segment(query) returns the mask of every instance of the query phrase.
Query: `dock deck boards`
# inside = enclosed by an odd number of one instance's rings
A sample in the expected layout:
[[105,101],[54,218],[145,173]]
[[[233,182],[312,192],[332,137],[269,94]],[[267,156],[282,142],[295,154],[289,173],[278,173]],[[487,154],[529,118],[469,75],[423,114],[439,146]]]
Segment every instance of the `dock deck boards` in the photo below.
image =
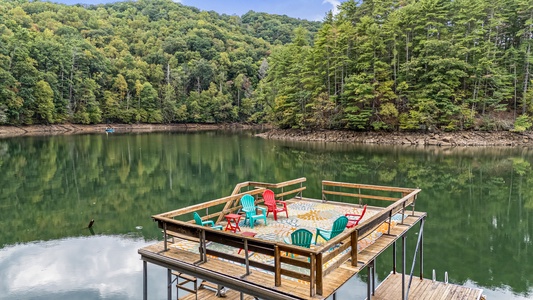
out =
[[[426,300],[477,300],[481,299],[482,293],[481,289],[467,287],[454,284],[435,281],[428,279],[421,280],[417,277],[413,277],[411,287],[409,293],[409,299]],[[402,300],[402,276],[399,272],[395,274],[390,274],[380,285],[375,291],[375,295],[370,298],[374,300]],[[409,276],[405,276],[406,283],[405,288],[407,291]]]
[[[241,279],[241,280],[261,285],[265,288],[281,292],[295,296],[301,299],[325,299],[334,293],[351,278],[358,273],[413,226],[427,215],[423,212],[410,212],[406,216],[403,224],[398,223],[391,227],[390,234],[387,234],[385,229],[377,238],[371,240],[370,244],[360,251],[358,255],[358,266],[352,266],[350,259],[335,269],[323,279],[323,295],[310,296],[309,291],[310,286],[309,282],[294,279],[284,278],[281,286],[275,287],[275,274],[251,268],[251,274]],[[199,261],[200,257],[197,250],[199,245],[191,241],[186,241],[195,245],[186,250],[170,245],[169,250],[165,252],[163,242],[142,248],[139,252],[147,251],[158,256],[166,257],[192,265]],[[236,278],[241,278],[246,272],[245,266],[237,263],[215,258],[208,257],[207,262],[194,266]],[[274,222],[272,214],[268,218],[268,226],[257,225],[253,228],[263,235],[272,238],[271,236],[288,233],[280,228],[286,220],[285,216],[278,216],[278,223]],[[313,212],[305,212],[300,207],[299,211],[289,210],[290,218],[296,218],[296,214],[310,218],[316,217]],[[306,200],[290,199],[289,203],[303,206],[309,205]],[[380,208],[368,208],[368,219]],[[343,210],[349,209],[353,210],[354,206],[342,206]],[[253,230],[248,227],[241,226],[242,231],[248,231]],[[327,203],[320,203],[320,208],[324,207]],[[175,238],[177,244],[183,240]],[[321,219],[321,223],[329,222]],[[225,221],[219,224],[225,226]],[[308,223],[309,219],[302,221]],[[332,219],[337,218],[332,215]],[[250,259],[254,259],[253,255]],[[272,230],[272,232],[265,231]]]
[[[207,289],[199,289],[197,295],[193,294],[189,294],[185,296],[177,298],[180,300],[193,300],[197,299],[202,300],[234,300],[241,299],[240,296],[240,292],[233,290],[228,290],[225,297],[224,298],[218,297],[217,297],[215,292]],[[243,295],[243,299],[246,300],[254,300],[254,297],[247,295]]]

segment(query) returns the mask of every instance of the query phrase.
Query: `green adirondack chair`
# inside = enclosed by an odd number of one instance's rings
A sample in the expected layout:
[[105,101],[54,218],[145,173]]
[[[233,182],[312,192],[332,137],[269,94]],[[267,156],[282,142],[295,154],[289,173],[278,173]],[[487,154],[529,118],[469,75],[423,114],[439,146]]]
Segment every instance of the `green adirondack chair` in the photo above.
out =
[[[262,219],[264,220],[264,224],[267,225],[266,214],[267,214],[266,209],[267,208],[258,207],[255,205],[255,201],[254,197],[248,194],[245,195],[240,198],[240,202],[242,206],[241,211],[245,212],[246,216],[244,222],[249,221],[251,229],[252,228],[254,228],[254,224],[257,219]],[[262,213],[261,214],[257,214],[258,209],[262,211]]]
[[213,221],[211,220],[203,221],[198,213],[194,212],[194,219],[197,225],[204,226],[208,225],[214,229],[222,230],[222,226],[220,225],[215,225]]
[[[298,229],[291,233],[291,236],[290,241],[288,238],[284,238],[285,243],[303,247],[308,248],[310,248],[312,242],[313,234],[309,230],[301,228],[302,229]],[[292,254],[292,257],[294,257],[294,254]]]
[[346,224],[348,223],[348,218],[345,216],[341,216],[335,220],[331,229],[331,230],[324,229],[320,228],[316,228],[317,232],[317,233],[315,237],[315,245],[317,242],[318,236],[320,236],[325,240],[327,241],[335,237],[341,233],[342,233],[345,228],[346,228]]

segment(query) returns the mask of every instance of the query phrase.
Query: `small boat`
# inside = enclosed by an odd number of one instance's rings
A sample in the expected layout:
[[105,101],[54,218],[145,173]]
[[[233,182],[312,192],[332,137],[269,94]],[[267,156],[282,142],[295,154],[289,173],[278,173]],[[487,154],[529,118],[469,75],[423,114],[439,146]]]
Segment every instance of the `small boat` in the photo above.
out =
[[113,128],[107,128],[105,129],[106,133],[114,133],[115,131],[115,129]]

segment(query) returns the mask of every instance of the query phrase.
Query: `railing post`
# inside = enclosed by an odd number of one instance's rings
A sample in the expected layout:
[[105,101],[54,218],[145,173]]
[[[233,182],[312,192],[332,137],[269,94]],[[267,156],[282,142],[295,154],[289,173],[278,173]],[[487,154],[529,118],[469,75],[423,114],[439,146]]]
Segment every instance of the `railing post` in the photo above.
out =
[[275,268],[275,286],[281,286],[281,269],[280,252],[279,248],[276,244],[274,247]]
[[316,257],[314,253],[311,253],[310,258],[310,297],[314,297],[315,295],[315,287],[316,273],[315,275],[316,269]]
[[352,266],[357,266],[358,262],[358,245],[357,247],[358,241],[358,229],[355,229],[351,234],[351,256]]
[[244,244],[245,258],[246,272],[245,276],[249,275],[250,274],[249,265],[249,260],[248,243],[248,239],[244,239]]
[[316,258],[317,258],[316,265],[316,294],[323,296],[323,266],[322,253],[319,253]]
[[164,243],[164,251],[167,251],[168,250],[167,243],[167,225],[165,221],[163,224]]

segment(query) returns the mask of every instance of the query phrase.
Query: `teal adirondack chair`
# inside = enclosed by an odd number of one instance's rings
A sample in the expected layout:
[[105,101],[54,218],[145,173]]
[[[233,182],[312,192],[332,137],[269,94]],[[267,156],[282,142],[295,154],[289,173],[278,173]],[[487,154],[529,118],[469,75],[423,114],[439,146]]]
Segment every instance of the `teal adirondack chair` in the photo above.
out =
[[[250,227],[254,229],[254,224],[257,219],[262,219],[264,220],[264,224],[267,225],[266,214],[267,214],[266,209],[267,208],[258,207],[255,205],[255,201],[254,197],[248,194],[245,194],[240,200],[240,204],[241,202],[242,207],[241,211],[245,212],[246,215],[245,220],[245,224],[247,220],[250,222]],[[257,214],[258,209],[262,211],[262,213],[261,214]]]
[[[291,233],[291,236],[290,241],[288,238],[284,238],[285,243],[303,247],[308,248],[310,248],[312,242],[313,234],[309,230],[301,228]],[[292,254],[292,257],[294,257],[294,254]]]
[[317,232],[317,233],[315,237],[315,245],[317,242],[318,236],[320,236],[325,240],[327,241],[335,237],[341,233],[342,233],[345,228],[346,228],[346,224],[348,223],[348,218],[345,216],[341,216],[335,220],[331,229],[331,230],[324,229],[320,228],[316,228]]
[[211,220],[203,221],[198,213],[194,212],[194,219],[197,225],[204,226],[208,225],[214,229],[222,230],[222,226],[220,225],[215,225],[213,221]]

